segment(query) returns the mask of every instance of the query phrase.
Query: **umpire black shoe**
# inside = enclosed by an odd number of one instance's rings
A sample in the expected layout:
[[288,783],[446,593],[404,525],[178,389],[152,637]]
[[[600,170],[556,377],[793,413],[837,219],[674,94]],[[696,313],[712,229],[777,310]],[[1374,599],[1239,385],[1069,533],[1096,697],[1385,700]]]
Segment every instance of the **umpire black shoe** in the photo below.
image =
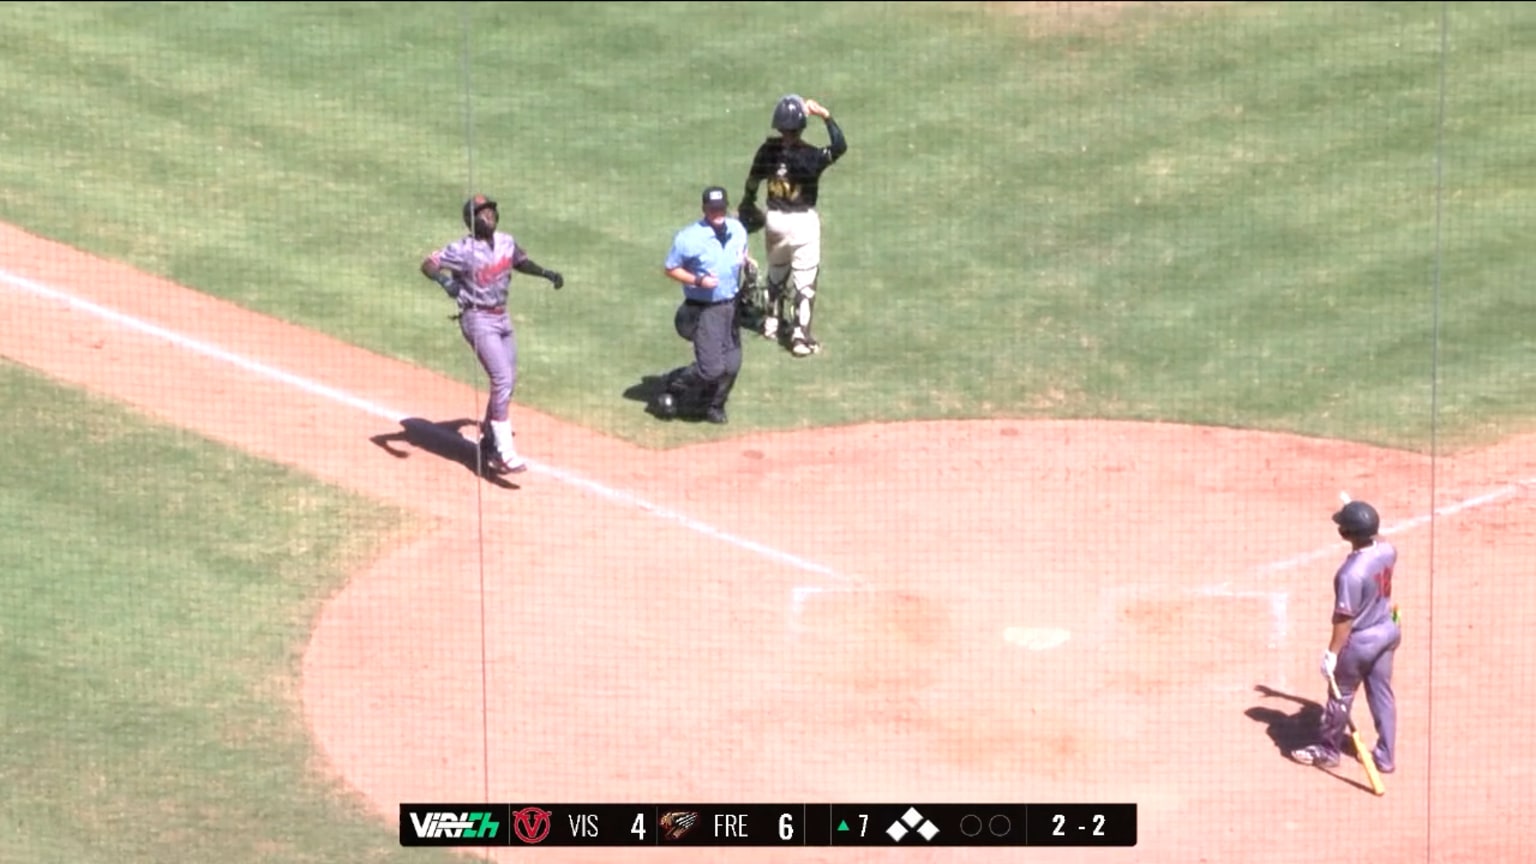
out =
[[706,410],[705,419],[706,421],[713,424],[726,424],[728,420],[726,413],[723,408],[712,408]]

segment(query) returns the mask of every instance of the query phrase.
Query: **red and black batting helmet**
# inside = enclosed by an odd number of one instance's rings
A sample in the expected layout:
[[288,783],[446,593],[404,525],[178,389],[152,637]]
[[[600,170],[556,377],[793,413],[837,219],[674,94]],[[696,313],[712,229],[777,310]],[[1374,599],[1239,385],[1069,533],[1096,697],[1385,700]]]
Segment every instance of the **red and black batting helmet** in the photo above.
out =
[[480,210],[488,208],[498,210],[497,202],[480,193],[468,199],[463,206],[463,220],[466,227],[473,229],[475,216]]

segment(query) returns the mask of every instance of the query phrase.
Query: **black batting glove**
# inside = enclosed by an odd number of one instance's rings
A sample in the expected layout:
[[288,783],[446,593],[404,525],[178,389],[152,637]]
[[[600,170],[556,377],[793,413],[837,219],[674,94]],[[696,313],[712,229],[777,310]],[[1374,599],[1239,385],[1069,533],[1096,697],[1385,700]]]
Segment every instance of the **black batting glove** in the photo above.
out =
[[559,290],[563,287],[564,281],[563,276],[558,272],[551,270],[546,270],[545,276],[552,283],[554,290]]

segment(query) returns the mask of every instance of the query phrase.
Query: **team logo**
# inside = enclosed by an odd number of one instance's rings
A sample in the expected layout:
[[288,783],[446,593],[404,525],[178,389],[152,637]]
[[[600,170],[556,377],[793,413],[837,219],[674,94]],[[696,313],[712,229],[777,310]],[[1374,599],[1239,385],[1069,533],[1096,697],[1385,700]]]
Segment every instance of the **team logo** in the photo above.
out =
[[669,811],[661,815],[659,825],[664,839],[671,841],[678,841],[688,834],[697,823],[700,817],[699,812],[687,811]]
[[526,807],[513,813],[513,828],[518,839],[527,844],[536,844],[542,841],[548,836],[551,826],[551,812],[535,807]]

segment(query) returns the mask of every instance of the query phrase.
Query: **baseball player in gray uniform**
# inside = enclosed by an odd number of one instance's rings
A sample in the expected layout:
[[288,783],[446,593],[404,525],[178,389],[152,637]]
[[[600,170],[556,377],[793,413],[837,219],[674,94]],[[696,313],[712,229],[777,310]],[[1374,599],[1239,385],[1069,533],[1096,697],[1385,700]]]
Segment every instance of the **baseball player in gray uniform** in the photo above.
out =
[[562,275],[537,265],[509,233],[498,231],[499,215],[497,202],[483,195],[474,195],[463,206],[463,221],[471,233],[434,251],[423,260],[420,272],[440,285],[459,306],[458,318],[461,333],[491,380],[480,446],[486,467],[499,474],[516,473],[526,470],[526,462],[516,451],[510,420],[510,404],[516,385],[517,354],[515,332],[506,307],[512,271],[548,279],[557,290],[563,287]]
[[1334,675],[1342,699],[1330,695],[1319,725],[1317,742],[1292,751],[1291,758],[1303,764],[1333,768],[1339,764],[1343,737],[1356,690],[1363,684],[1379,740],[1371,752],[1381,773],[1392,773],[1395,769],[1396,710],[1392,684],[1393,660],[1402,636],[1392,596],[1392,582],[1398,555],[1392,544],[1377,536],[1381,520],[1375,508],[1363,501],[1350,501],[1332,516],[1341,537],[1351,542],[1352,549],[1335,575],[1331,638],[1320,667],[1324,676]]

